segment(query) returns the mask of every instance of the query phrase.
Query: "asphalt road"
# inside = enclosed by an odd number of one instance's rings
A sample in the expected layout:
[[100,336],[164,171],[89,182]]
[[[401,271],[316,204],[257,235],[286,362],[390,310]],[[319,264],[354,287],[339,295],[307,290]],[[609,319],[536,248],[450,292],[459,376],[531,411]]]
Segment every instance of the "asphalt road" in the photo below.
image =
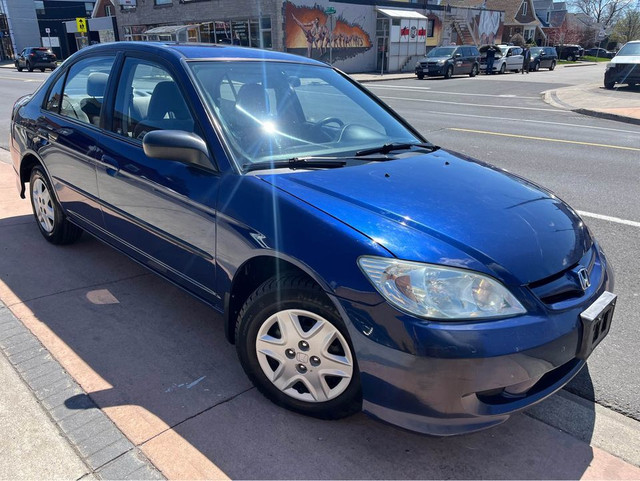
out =
[[[619,298],[614,324],[609,336],[597,349],[578,378],[569,386],[569,390],[640,421],[640,366],[635,356],[640,340],[640,292],[635,283],[640,277],[640,257],[637,250],[640,245],[640,206],[638,190],[640,183],[640,126],[598,119],[552,108],[541,100],[541,92],[558,87],[600,81],[603,73],[603,65],[585,67],[559,68],[552,72],[542,71],[528,75],[512,74],[467,78],[388,81],[365,85],[406,118],[431,141],[445,148],[472,156],[528,178],[552,190],[579,211],[606,251],[616,273],[616,292]],[[34,90],[50,73],[22,72],[1,68],[0,74],[0,147],[7,148],[10,110],[14,100]]]

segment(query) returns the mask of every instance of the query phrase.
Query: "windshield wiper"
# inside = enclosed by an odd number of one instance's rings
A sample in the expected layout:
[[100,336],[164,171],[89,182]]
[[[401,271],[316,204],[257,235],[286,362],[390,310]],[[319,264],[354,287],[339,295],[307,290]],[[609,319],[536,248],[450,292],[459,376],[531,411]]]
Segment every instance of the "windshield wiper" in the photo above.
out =
[[306,169],[337,168],[345,166],[347,162],[344,158],[336,157],[317,157],[310,156],[306,157],[294,157],[286,160],[266,161],[243,164],[243,170],[244,172],[282,168],[288,168],[293,170],[298,169]]
[[439,149],[439,147],[429,143],[388,143],[379,147],[357,151],[354,156],[365,156],[378,153],[387,154],[393,151],[400,150],[409,150],[414,147],[425,149],[429,150],[431,152],[435,151]]

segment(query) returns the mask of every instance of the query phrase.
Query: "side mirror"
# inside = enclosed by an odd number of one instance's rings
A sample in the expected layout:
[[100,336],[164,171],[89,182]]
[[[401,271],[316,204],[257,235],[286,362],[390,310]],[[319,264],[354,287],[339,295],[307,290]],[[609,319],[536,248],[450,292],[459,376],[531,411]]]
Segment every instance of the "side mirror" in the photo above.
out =
[[147,133],[143,139],[143,148],[144,152],[148,157],[156,159],[177,161],[189,164],[196,164],[208,168],[212,167],[209,157],[207,146],[203,139],[197,135],[189,132],[177,130],[155,130]]
[[541,57],[546,55],[544,51],[541,51],[543,52],[539,52],[541,53],[539,54]]
[[461,57],[463,55],[460,53],[455,53],[454,57],[457,58]]

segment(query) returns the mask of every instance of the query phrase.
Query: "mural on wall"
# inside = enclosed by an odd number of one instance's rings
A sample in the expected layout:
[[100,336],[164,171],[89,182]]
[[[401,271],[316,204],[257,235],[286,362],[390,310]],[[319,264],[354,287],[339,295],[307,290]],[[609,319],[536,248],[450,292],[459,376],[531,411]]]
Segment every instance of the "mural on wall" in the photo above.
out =
[[480,45],[500,43],[502,37],[504,22],[504,13],[499,11],[481,10],[469,10],[470,17],[469,22],[475,39]]
[[[329,51],[332,46],[332,57],[334,61],[343,60],[354,57],[370,50],[372,46],[371,38],[360,23],[354,18],[344,18],[345,12],[334,13],[332,21],[324,11],[324,7],[316,3],[312,6],[296,5],[288,1],[284,5],[285,31],[285,47],[287,51],[323,61],[329,61]],[[332,36],[330,30],[332,23],[334,27]]]

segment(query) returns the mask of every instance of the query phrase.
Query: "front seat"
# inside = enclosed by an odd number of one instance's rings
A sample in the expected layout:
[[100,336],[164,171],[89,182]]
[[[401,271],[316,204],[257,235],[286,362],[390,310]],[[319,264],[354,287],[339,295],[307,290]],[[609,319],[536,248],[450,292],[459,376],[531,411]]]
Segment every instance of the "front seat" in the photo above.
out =
[[99,125],[101,109],[103,102],[104,96],[109,75],[103,72],[94,72],[89,74],[87,81],[87,93],[89,97],[82,99],[80,103],[80,108],[87,116],[90,122],[94,125]]
[[137,125],[134,131],[134,138],[142,139],[147,132],[155,130],[181,130],[189,132],[194,132],[194,122],[182,95],[176,83],[172,81],[162,81],[157,84],[152,93],[145,118]]

